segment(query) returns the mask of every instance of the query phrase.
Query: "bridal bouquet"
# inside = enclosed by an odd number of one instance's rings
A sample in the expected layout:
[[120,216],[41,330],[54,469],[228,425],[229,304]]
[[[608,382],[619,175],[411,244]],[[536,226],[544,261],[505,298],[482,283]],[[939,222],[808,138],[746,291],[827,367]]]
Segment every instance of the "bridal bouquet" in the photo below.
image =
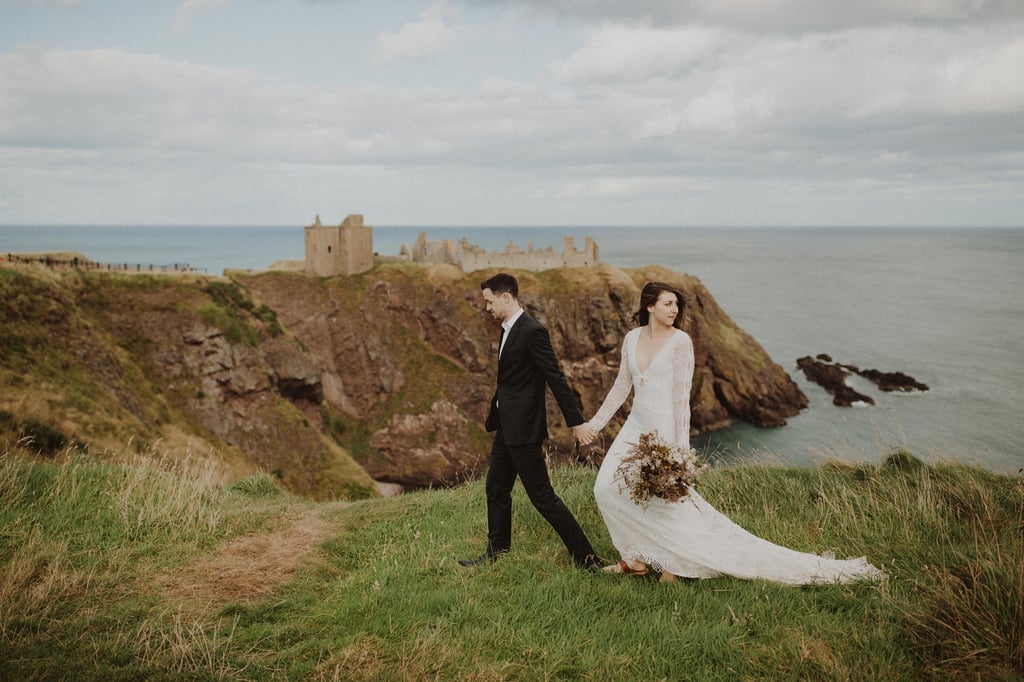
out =
[[622,480],[629,492],[632,500],[645,509],[652,498],[657,497],[669,502],[676,502],[685,498],[701,473],[708,468],[693,449],[684,449],[677,445],[669,444],[658,435],[657,431],[642,433],[637,443],[633,444],[616,469],[616,477]]

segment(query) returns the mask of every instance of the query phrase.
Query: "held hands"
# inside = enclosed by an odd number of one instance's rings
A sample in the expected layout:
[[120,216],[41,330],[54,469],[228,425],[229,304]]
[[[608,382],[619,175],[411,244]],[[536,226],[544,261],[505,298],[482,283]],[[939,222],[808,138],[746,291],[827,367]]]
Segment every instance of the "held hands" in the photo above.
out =
[[597,435],[597,431],[591,426],[589,422],[586,422],[572,428],[573,435],[577,442],[583,445],[589,445],[594,441]]

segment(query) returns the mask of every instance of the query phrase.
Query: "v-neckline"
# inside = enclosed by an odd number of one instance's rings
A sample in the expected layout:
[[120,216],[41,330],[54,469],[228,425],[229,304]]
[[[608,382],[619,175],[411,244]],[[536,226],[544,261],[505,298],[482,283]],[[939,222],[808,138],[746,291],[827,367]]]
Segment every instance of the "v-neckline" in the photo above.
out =
[[637,349],[642,331],[638,331],[637,338],[632,348],[633,362],[634,367],[636,367],[638,374],[641,378],[645,378],[647,372],[659,357],[675,336],[675,331],[669,336],[658,350],[651,358],[646,368],[641,372],[637,359]]

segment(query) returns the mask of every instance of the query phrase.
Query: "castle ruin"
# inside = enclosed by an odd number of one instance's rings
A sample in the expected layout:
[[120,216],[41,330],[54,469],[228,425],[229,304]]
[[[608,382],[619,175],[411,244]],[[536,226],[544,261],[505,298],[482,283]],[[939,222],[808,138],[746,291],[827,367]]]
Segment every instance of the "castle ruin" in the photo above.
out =
[[515,269],[533,271],[540,271],[565,267],[586,267],[598,264],[598,248],[592,237],[587,237],[583,251],[576,249],[572,237],[565,237],[563,251],[559,253],[551,247],[537,251],[530,242],[525,252],[511,241],[503,252],[489,251],[464,239],[427,241],[425,232],[421,232],[414,246],[410,249],[404,244],[397,259],[401,261],[457,265],[466,273],[488,268]]
[[305,227],[305,272],[321,276],[350,275],[369,271],[373,266],[372,227],[363,225],[363,215],[351,214],[339,226],[323,226],[318,214],[313,224]]
[[372,227],[363,226],[363,215],[351,214],[339,226],[323,226],[318,214],[313,224],[305,228],[305,272],[321,276],[350,275],[369,271],[375,262],[406,262],[456,265],[466,273],[488,268],[516,269],[534,272],[565,267],[587,267],[599,264],[598,247],[591,237],[587,237],[582,251],[575,248],[573,237],[565,237],[563,251],[559,253],[551,247],[537,251],[531,242],[525,251],[510,241],[503,252],[489,251],[464,239],[427,241],[425,232],[421,232],[413,247],[403,244],[397,256],[375,256],[373,250]]

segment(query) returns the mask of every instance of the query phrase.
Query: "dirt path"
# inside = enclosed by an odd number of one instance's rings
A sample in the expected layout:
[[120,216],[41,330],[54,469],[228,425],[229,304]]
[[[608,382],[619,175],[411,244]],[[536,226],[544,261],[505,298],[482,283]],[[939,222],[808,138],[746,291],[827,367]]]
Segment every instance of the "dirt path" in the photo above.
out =
[[332,524],[320,518],[322,510],[317,509],[303,512],[282,528],[270,533],[244,535],[216,548],[212,554],[192,563],[173,574],[165,574],[157,578],[157,583],[170,599],[175,600],[210,603],[249,602],[255,601],[272,591],[277,585],[290,579],[301,561],[315,553],[318,546],[332,528]]

